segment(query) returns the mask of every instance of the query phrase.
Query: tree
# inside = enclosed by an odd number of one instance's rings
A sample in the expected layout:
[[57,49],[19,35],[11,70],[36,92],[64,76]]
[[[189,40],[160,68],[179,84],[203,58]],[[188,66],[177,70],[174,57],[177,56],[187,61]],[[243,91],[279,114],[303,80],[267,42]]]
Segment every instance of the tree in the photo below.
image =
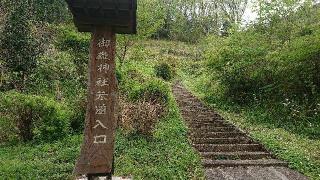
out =
[[121,35],[117,36],[117,46],[119,47],[117,51],[117,57],[119,62],[120,68],[121,68],[125,61],[126,56],[129,49],[137,40],[146,39],[151,37],[156,34],[156,33],[164,23],[164,14],[158,1],[156,0],[139,0],[138,2],[138,6],[139,10],[137,13],[137,22],[138,20],[137,27],[138,32],[136,36],[128,35]]
[[249,0],[221,0],[220,3],[220,7],[226,17],[229,21],[232,24],[241,22],[243,15],[247,7],[248,1]]
[[0,46],[1,51],[0,52],[2,60],[3,58],[5,68],[10,72],[13,80],[12,82],[17,90],[22,91],[24,90],[26,81],[33,72],[36,67],[37,63],[37,58],[40,53],[40,44],[36,40],[32,34],[32,28],[29,19],[29,11],[28,7],[30,7],[28,1],[24,1],[17,4],[15,9],[10,14],[4,28],[1,39],[2,39]]
[[[68,10],[66,1],[64,0],[19,0],[18,2],[21,3],[27,3],[28,5],[29,13],[29,19],[31,19],[39,22],[54,23],[58,23],[71,21],[71,15]],[[0,0],[0,15],[2,14],[2,11],[9,12],[11,12],[17,7],[17,1],[7,0]],[[0,16],[0,21],[2,17]]]

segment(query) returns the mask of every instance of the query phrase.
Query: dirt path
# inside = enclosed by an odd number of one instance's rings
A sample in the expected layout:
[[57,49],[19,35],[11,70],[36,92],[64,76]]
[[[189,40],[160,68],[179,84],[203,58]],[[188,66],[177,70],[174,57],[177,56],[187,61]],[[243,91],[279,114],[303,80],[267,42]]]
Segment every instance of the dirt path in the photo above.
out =
[[189,130],[189,137],[193,146],[200,154],[202,158],[202,163],[205,169],[206,179],[229,180],[236,180],[240,179],[247,180],[256,180],[260,179],[269,180],[303,180],[307,178],[299,173],[288,168],[287,167],[287,163],[277,159],[271,154],[259,143],[255,141],[242,131],[229,122],[225,120],[218,114],[208,108],[189,92],[180,84],[176,83],[173,87],[173,92],[179,105],[182,115],[188,126]]

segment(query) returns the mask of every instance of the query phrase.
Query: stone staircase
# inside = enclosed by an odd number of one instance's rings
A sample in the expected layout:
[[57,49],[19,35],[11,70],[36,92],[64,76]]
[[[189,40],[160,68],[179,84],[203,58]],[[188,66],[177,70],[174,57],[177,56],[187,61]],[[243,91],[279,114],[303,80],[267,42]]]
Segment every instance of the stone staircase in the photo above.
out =
[[218,114],[208,108],[190,93],[180,84],[175,84],[173,87],[173,92],[180,107],[181,113],[189,128],[189,137],[194,148],[199,152],[202,157],[202,163],[205,168],[227,167],[250,166],[270,167],[271,166],[287,166],[287,163],[277,159],[260,144],[248,136],[247,134],[236,127],[231,123],[225,120]]

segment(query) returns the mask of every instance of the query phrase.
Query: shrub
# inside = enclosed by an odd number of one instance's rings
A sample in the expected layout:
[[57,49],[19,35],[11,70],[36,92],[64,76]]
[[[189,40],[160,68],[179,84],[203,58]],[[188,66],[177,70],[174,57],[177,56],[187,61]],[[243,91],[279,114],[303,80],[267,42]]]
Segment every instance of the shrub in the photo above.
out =
[[120,85],[120,91],[131,101],[138,101],[142,99],[144,99],[151,102],[151,101],[156,102],[165,106],[167,106],[166,105],[168,101],[170,89],[167,83],[160,79],[152,77],[148,77],[140,72],[133,68],[130,68],[125,71],[119,71],[119,76],[122,77],[130,77],[128,78],[121,78]]
[[15,92],[8,92],[10,93],[1,94],[0,98],[1,106],[1,113],[7,118],[12,120],[14,124],[15,128],[17,128],[19,137],[24,141],[36,140],[51,141],[59,139],[65,137],[69,132],[69,120],[71,113],[63,104],[58,103],[51,99],[39,96],[27,95],[22,94]]
[[120,108],[119,125],[126,133],[136,133],[150,137],[151,136],[155,126],[159,119],[164,113],[165,109],[162,105],[153,102],[142,100],[139,101],[134,103],[130,102],[124,98],[122,97],[119,104]]
[[16,128],[15,127],[14,123],[9,118],[4,116],[4,114],[0,113],[0,143],[3,142],[16,140],[17,138],[17,133],[18,133]]
[[156,76],[161,78],[167,81],[171,80],[174,76],[175,72],[173,68],[173,67],[166,63],[161,63],[159,64],[154,67]]
[[170,89],[167,84],[162,81],[157,79],[153,79],[144,85],[140,90],[140,95],[141,93],[140,99],[146,99],[147,101],[156,102],[165,105],[168,103],[169,97]]
[[59,33],[57,44],[57,45],[62,51],[70,50],[76,53],[84,53],[88,54],[89,50],[90,42],[90,36],[87,34],[81,34],[77,32],[76,32],[74,28],[65,26],[62,26],[57,29]]
[[[140,84],[139,82],[133,81],[129,82],[127,87],[124,89],[126,89],[126,93],[128,97],[131,101],[138,101],[142,99],[144,99],[147,101],[161,104],[165,106],[167,104],[169,96],[169,90],[170,92],[168,85],[163,82],[163,81],[156,79],[147,80],[144,84]],[[132,88],[130,90],[130,87],[134,87]],[[131,84],[132,86],[129,85]]]
[[83,79],[86,79],[87,75],[80,75],[79,70],[72,61],[73,57],[69,54],[65,52],[53,52],[48,54],[47,54],[38,60],[38,66],[34,74],[30,78],[28,82],[28,93],[46,95],[52,96],[60,91],[63,97],[61,98],[72,98],[76,96],[79,92],[79,90],[83,91],[84,84],[85,84]]
[[71,106],[73,107],[73,111],[72,116],[70,120],[70,124],[71,128],[72,129],[74,133],[82,133],[84,129],[85,123],[86,109],[87,105],[86,96],[82,97],[78,97],[78,99],[69,106]]

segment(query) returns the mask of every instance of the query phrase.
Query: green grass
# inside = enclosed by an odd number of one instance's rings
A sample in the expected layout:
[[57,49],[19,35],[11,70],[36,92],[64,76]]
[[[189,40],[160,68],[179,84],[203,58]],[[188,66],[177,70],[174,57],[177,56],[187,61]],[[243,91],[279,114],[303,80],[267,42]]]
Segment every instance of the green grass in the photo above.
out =
[[161,120],[158,124],[154,132],[154,139],[147,139],[140,136],[131,136],[127,137],[123,135],[117,136],[116,157],[116,174],[123,175],[133,175],[135,179],[203,179],[203,174],[199,156],[191,147],[187,140],[187,129],[180,117],[176,103],[171,98],[169,102],[169,115]]
[[80,135],[75,135],[67,138],[61,141],[53,143],[33,144],[32,143],[26,144],[0,145],[0,179],[72,179],[72,172],[75,160],[80,150],[80,145],[82,138]]
[[[139,135],[125,136],[118,130],[116,141],[115,163],[115,174],[120,176],[125,175],[131,175],[136,179],[203,179],[203,173],[199,156],[192,148],[187,140],[187,130],[185,125],[180,117],[177,106],[171,96],[169,103],[169,114],[158,123],[154,133],[154,138],[147,138]],[[31,144],[0,145],[0,179],[72,179],[72,171],[77,157],[78,157],[82,140],[82,135],[75,135],[54,143]]]

